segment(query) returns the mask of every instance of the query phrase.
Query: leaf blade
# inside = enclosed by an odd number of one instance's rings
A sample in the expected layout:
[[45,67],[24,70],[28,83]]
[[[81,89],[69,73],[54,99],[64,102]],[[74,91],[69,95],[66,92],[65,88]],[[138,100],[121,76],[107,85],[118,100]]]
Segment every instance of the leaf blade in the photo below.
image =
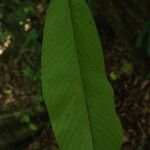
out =
[[[89,10],[85,2],[80,0],[66,0],[62,1],[56,0],[52,0],[49,9],[45,27],[42,60],[42,72],[43,90],[47,107],[48,109],[55,135],[62,150],[73,150],[77,149],[86,150],[99,150],[100,148],[104,150],[113,149],[117,150],[120,146],[121,140],[120,124],[118,120],[114,109],[113,92],[111,87],[106,78],[102,50],[94,22]],[[113,143],[112,135],[114,136],[113,138],[118,141]],[[101,115],[101,119],[97,118]],[[110,129],[110,124],[113,127]],[[115,128],[116,133],[113,132]]]

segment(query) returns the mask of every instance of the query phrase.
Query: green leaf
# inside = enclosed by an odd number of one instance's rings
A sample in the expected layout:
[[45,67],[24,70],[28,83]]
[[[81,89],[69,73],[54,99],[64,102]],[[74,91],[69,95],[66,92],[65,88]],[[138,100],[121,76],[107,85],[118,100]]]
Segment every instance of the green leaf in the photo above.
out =
[[122,132],[120,123],[115,111],[114,96],[113,91],[111,86],[106,78],[103,55],[101,46],[96,27],[91,14],[84,0],[52,0],[47,15],[44,33],[42,57],[42,83],[45,100],[55,135],[61,150],[121,150]]
[[39,130],[38,129],[37,125],[33,123],[30,123],[29,126],[30,130],[35,131]]
[[113,81],[116,81],[118,78],[117,74],[115,72],[111,72],[110,76]]
[[3,93],[7,95],[11,95],[13,92],[13,87],[11,85],[7,84],[3,87]]
[[23,123],[29,123],[30,121],[30,117],[27,115],[23,115],[22,117],[21,115],[20,122]]
[[122,61],[122,65],[121,72],[127,74],[127,75],[131,75],[133,73],[134,69],[133,65],[131,65],[133,64],[127,61],[129,60],[123,59]]
[[28,77],[32,76],[32,69],[28,66],[27,66],[21,70],[23,75],[23,76]]

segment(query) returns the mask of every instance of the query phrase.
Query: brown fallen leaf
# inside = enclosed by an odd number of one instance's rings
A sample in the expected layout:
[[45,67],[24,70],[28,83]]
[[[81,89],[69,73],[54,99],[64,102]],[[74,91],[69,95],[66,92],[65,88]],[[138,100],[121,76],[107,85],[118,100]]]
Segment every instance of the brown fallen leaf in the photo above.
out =
[[10,95],[5,99],[5,103],[3,104],[7,105],[14,102],[15,100],[12,94]]
[[142,82],[141,89],[142,90],[146,88],[146,87],[150,85],[150,80],[145,80]]

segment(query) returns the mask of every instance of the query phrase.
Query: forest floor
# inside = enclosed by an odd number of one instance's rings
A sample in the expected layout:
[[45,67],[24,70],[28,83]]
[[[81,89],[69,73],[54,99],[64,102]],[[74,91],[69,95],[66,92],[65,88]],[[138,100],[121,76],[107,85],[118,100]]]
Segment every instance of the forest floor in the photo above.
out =
[[146,79],[145,76],[146,66],[148,66],[148,59],[143,59],[143,61],[138,61],[138,64],[134,65],[130,60],[128,56],[127,51],[118,45],[114,46],[110,49],[106,49],[105,52],[105,59],[108,76],[109,79],[113,86],[115,92],[116,108],[118,114],[124,130],[123,149],[124,150],[150,150],[150,102],[149,104],[150,96],[150,80]]
[[[41,92],[41,84],[39,72],[40,66],[40,53],[21,52],[19,47],[15,46],[12,50],[8,48],[5,52],[0,54],[0,134],[0,149],[11,150],[58,150],[56,142],[51,128],[50,123]],[[145,75],[150,65],[149,59],[145,55],[135,58],[136,63],[132,61],[129,52],[117,42],[110,43],[111,39],[106,35],[102,34],[101,39],[104,52],[107,74],[108,78],[114,89],[115,94],[116,110],[118,114],[124,130],[123,146],[122,150],[150,150],[150,80],[146,79]],[[43,15],[42,13],[38,21],[38,25],[40,29]],[[31,78],[32,70],[34,67],[37,76]],[[39,35],[42,35],[42,31],[39,30]],[[30,60],[32,65],[30,67]],[[19,54],[20,58],[17,57]]]

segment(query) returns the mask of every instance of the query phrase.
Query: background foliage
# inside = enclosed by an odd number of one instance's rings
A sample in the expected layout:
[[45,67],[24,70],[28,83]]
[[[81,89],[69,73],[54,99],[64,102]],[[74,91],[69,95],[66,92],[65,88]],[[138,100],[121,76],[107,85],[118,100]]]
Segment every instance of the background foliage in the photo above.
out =
[[1,69],[0,78],[0,132],[2,133],[0,137],[0,149],[24,149],[22,148],[31,149],[46,149],[54,147],[55,150],[55,142],[51,141],[50,134],[50,125],[49,120],[46,112],[41,91],[40,74],[40,64],[42,37],[44,22],[45,11],[48,5],[48,1],[44,0],[39,1],[33,0],[27,0],[23,1],[15,0],[10,1],[4,0],[0,2],[0,71]]

